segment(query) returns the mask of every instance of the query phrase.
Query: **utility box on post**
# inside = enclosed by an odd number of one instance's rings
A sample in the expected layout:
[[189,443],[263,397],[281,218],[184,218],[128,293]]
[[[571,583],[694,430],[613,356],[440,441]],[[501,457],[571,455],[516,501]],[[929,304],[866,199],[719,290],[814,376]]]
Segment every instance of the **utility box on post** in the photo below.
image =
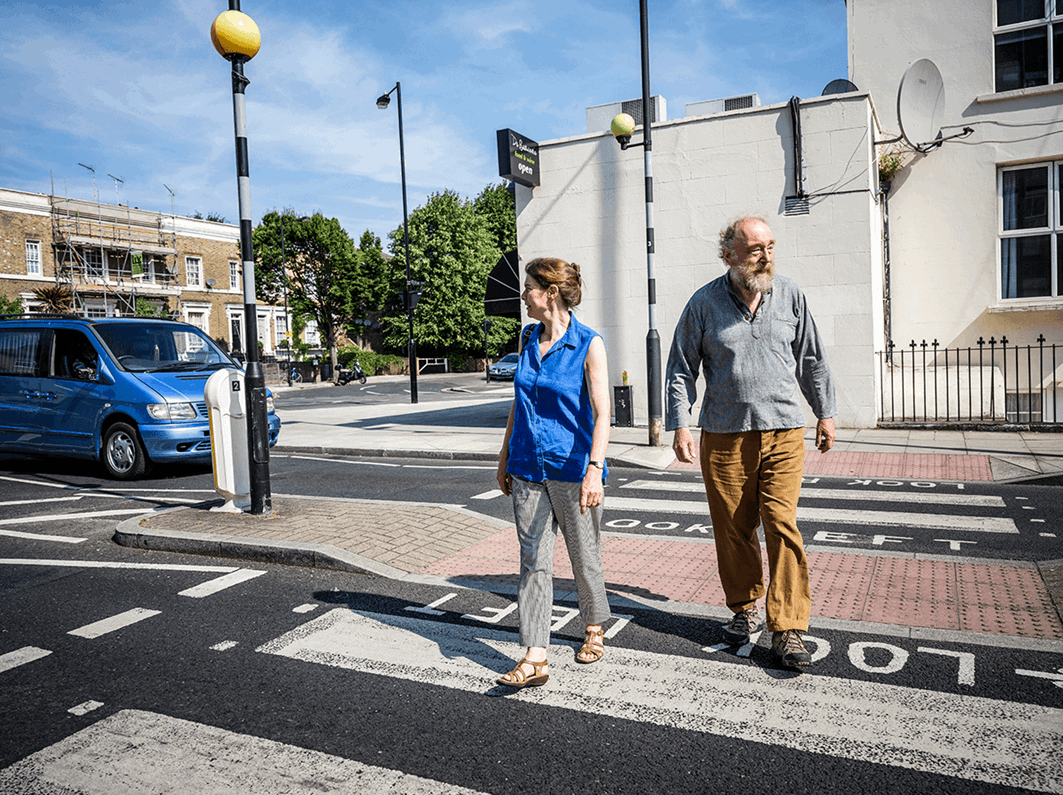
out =
[[225,505],[211,509],[216,511],[239,512],[251,507],[249,453],[247,427],[245,378],[243,373],[234,369],[224,369],[216,372],[207,380],[204,391],[209,417],[213,471],[216,491],[226,500]]
[[627,385],[621,386],[614,386],[614,401],[615,423],[617,427],[633,427],[631,396],[631,386]]

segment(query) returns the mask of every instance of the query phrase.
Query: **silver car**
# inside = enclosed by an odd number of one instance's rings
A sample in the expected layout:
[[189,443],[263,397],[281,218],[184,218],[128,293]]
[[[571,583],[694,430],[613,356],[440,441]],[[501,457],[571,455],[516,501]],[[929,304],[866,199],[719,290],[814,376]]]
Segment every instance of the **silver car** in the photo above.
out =
[[493,380],[513,380],[519,359],[518,353],[509,353],[488,368],[489,377]]

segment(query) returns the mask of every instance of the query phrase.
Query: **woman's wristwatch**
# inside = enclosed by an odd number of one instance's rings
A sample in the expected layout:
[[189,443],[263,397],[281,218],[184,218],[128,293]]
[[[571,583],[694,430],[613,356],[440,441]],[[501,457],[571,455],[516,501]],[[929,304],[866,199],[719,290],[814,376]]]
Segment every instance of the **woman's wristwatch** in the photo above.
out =
[[591,460],[587,463],[591,466],[597,467],[600,470],[604,470],[604,462],[602,461]]

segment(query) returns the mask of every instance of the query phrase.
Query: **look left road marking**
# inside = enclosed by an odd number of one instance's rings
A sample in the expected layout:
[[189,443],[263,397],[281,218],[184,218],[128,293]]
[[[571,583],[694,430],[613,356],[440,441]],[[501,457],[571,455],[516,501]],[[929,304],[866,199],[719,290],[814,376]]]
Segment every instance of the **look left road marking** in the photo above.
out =
[[[547,687],[521,691],[521,700],[571,710],[576,703],[585,712],[845,758],[994,784],[1063,793],[1063,768],[1059,764],[1059,726],[1063,725],[1063,709],[810,674],[785,679],[757,666],[613,647],[597,666],[596,676],[560,676]],[[497,674],[512,666],[516,634],[486,627],[465,627],[404,615],[366,614],[339,607],[262,646],[258,651],[310,662],[483,694]],[[570,669],[571,651],[552,648],[555,670]]]
[[51,651],[29,646],[4,654],[0,656],[0,673],[47,656],[53,653]]
[[66,634],[92,639],[113,632],[161,613],[161,611],[142,608],[134,608],[120,614],[89,624],[77,629],[70,631]]
[[195,598],[202,598],[267,573],[262,570],[241,569],[179,592],[178,595]]

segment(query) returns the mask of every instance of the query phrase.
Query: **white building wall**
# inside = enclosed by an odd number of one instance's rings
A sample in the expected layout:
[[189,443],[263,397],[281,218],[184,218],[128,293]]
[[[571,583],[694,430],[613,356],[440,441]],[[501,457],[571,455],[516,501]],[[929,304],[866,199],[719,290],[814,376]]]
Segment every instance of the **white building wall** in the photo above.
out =
[[1000,299],[998,167],[1063,158],[1063,84],[994,93],[994,1],[990,0],[847,0],[850,80],[872,97],[887,139],[900,134],[896,115],[898,86],[909,64],[924,57],[933,61],[941,72],[946,97],[942,131],[947,137],[971,125],[975,132],[967,138],[948,142],[925,155],[908,154],[909,164],[895,177],[889,198],[893,340],[899,346],[936,340],[946,347],[975,345],[977,340],[1006,337],[1010,344],[1029,345],[1042,333],[1048,342],[1063,343],[1063,299]]
[[[792,125],[787,104],[672,121],[654,127],[652,152],[657,303],[656,323],[661,340],[663,369],[678,318],[692,292],[724,271],[716,253],[719,230],[735,217],[749,213],[763,214],[775,233],[777,270],[795,279],[806,291],[838,382],[839,424],[848,428],[873,426],[877,399],[873,350],[882,330],[881,228],[873,191],[872,149],[874,114],[868,97],[852,94],[804,101],[801,105],[804,160],[810,210],[807,215],[784,215],[786,196],[794,194]],[[600,331],[606,341],[611,383],[620,384],[623,370],[630,376],[636,423],[647,422],[646,366],[647,298],[643,149],[621,151],[611,135],[597,134],[540,143],[541,185],[536,189],[517,187],[517,235],[523,262],[538,256],[558,256],[580,264],[585,283],[580,319]]]

